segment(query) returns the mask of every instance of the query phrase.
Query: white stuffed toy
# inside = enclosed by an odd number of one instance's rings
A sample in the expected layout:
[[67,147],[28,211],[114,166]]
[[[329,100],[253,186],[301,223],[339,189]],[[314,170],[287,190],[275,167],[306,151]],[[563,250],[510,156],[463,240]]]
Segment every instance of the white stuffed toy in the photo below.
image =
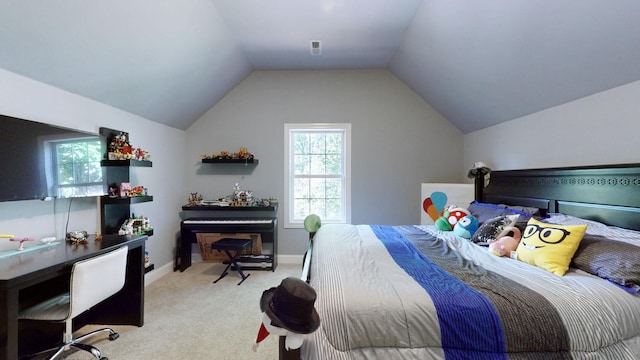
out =
[[252,350],[256,351],[258,344],[270,334],[285,336],[285,346],[287,350],[301,348],[306,334],[315,332],[320,324],[319,316],[314,306],[316,298],[316,292],[309,284],[297,278],[289,277],[284,279],[278,287],[274,287],[264,291],[260,300],[260,307],[263,314],[262,322]]

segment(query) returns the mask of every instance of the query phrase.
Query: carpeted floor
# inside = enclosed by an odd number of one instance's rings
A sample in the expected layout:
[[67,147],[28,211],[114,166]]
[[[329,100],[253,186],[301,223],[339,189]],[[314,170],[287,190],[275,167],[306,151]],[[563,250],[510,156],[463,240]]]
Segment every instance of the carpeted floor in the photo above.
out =
[[[278,358],[278,337],[270,336],[260,343],[256,352],[252,351],[252,346],[256,338],[262,318],[259,306],[259,300],[264,290],[279,285],[282,279],[289,276],[300,276],[301,268],[300,264],[279,264],[275,272],[254,270],[246,272],[252,274],[240,286],[236,285],[240,278],[236,272],[232,272],[216,284],[212,283],[224,269],[224,265],[215,263],[195,263],[184,272],[172,272],[145,287],[145,324],[142,328],[131,326],[116,326],[112,328],[120,333],[120,338],[114,341],[108,341],[106,334],[98,336],[92,343],[102,351],[102,355],[113,360],[161,359],[256,359],[273,360]],[[75,352],[68,355],[67,359],[90,359],[89,353]],[[100,327],[87,325],[77,333],[83,333]]]

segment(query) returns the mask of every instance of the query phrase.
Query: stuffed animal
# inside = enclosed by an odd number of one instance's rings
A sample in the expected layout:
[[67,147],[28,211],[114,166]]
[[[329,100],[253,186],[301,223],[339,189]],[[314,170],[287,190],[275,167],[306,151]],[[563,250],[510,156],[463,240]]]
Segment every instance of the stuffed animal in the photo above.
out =
[[255,342],[252,348],[255,352],[258,344],[271,333],[285,338],[285,346],[287,350],[301,348],[306,334],[310,334],[316,331],[320,324],[320,318],[314,306],[316,298],[316,291],[308,284],[299,278],[289,277],[284,279],[278,287],[273,287],[264,291],[260,300],[260,308],[263,313],[261,325]]
[[451,205],[449,208],[444,210],[441,217],[436,220],[435,223],[436,228],[443,231],[452,231],[459,220],[470,214],[468,210],[463,208],[457,207],[455,205]]
[[[516,227],[507,227],[498,235],[496,239],[490,240],[488,241],[489,245],[489,250],[492,254],[503,257],[504,256],[512,257],[512,253],[514,253],[518,246],[521,239],[521,231]],[[506,235],[513,232],[512,236]]]
[[467,215],[458,221],[455,225],[453,229],[454,233],[459,236],[466,239],[470,239],[479,227],[479,223],[477,219],[472,215]]
[[434,222],[438,220],[441,216],[447,202],[447,194],[440,192],[433,192],[430,196],[424,199],[423,204],[423,209]]

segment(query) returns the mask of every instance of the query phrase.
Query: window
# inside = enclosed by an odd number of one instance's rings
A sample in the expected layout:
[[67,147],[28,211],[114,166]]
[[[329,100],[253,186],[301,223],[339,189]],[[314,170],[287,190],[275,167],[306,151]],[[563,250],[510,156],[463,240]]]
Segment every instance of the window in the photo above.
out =
[[350,144],[351,124],[285,124],[285,197],[285,227],[303,227],[304,218],[308,215],[315,214],[319,216],[323,223],[350,223]]
[[89,196],[103,193],[102,168],[100,162],[102,158],[102,153],[100,140],[76,139],[72,140],[65,140],[47,141],[47,147],[49,154],[51,173],[53,177],[51,181],[53,189],[52,193],[59,197]]

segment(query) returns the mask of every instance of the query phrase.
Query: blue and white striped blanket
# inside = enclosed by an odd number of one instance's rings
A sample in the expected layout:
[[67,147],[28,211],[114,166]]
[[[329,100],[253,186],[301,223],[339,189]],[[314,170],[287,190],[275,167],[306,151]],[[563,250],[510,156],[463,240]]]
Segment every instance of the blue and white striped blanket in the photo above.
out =
[[[303,349],[304,359],[568,359],[595,358],[637,359],[631,342],[640,340],[640,298],[632,296],[601,279],[575,272],[560,277],[518,261],[489,254],[487,250],[449,233],[443,233],[431,227],[350,225],[323,225],[314,240],[311,284],[318,292],[316,307],[321,317],[322,327],[306,341]],[[630,314],[634,314],[636,321],[629,321]]]

